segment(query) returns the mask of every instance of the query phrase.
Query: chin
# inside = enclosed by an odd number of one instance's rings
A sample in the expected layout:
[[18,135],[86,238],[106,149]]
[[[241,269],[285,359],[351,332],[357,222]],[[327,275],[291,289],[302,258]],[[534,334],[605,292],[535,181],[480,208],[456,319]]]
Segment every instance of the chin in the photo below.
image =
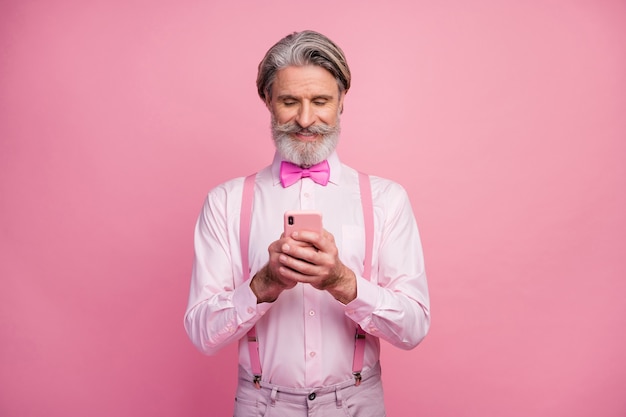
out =
[[336,148],[339,138],[339,131],[324,135],[317,135],[318,137],[312,140],[302,140],[298,137],[292,134],[287,134],[273,130],[273,137],[276,148],[278,152],[284,160],[306,168],[326,160]]

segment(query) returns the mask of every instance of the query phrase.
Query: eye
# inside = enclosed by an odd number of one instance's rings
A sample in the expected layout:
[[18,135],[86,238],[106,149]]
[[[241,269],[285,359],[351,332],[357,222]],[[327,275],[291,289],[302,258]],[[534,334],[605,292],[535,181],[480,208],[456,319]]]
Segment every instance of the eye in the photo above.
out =
[[283,101],[283,105],[287,107],[289,107],[294,105],[298,102],[294,101]]
[[326,100],[317,100],[313,101],[313,104],[317,106],[324,106],[328,103],[327,102]]

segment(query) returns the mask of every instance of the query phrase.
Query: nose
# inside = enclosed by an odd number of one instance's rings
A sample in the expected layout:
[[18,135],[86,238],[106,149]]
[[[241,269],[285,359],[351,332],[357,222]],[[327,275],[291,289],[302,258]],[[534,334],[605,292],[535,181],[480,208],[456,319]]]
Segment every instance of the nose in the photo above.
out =
[[296,122],[303,128],[307,128],[312,125],[315,121],[315,116],[314,111],[310,103],[304,102],[300,107],[297,115]]

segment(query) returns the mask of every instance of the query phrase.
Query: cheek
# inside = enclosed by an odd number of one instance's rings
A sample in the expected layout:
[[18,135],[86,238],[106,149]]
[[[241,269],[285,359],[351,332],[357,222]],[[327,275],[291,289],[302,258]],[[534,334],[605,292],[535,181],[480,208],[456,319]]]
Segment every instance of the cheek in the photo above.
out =
[[330,126],[334,126],[337,124],[338,116],[337,109],[332,109],[334,110],[325,111],[322,113],[318,113],[318,118],[321,122]]
[[274,109],[273,113],[272,111],[273,116],[277,123],[282,124],[284,124],[291,121],[295,118],[296,114],[296,112],[291,110],[285,109]]

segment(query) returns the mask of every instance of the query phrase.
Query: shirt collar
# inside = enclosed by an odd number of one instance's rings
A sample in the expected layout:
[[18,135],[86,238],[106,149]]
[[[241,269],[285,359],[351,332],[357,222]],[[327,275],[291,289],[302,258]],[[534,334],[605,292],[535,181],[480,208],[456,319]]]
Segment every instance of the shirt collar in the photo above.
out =
[[[329,183],[334,183],[332,184],[338,185],[340,181],[341,175],[341,163],[337,154],[334,150],[331,155],[327,158],[330,168],[330,172]],[[278,152],[275,152],[273,161],[271,167],[272,176],[274,185],[280,184],[280,166],[283,159]]]

